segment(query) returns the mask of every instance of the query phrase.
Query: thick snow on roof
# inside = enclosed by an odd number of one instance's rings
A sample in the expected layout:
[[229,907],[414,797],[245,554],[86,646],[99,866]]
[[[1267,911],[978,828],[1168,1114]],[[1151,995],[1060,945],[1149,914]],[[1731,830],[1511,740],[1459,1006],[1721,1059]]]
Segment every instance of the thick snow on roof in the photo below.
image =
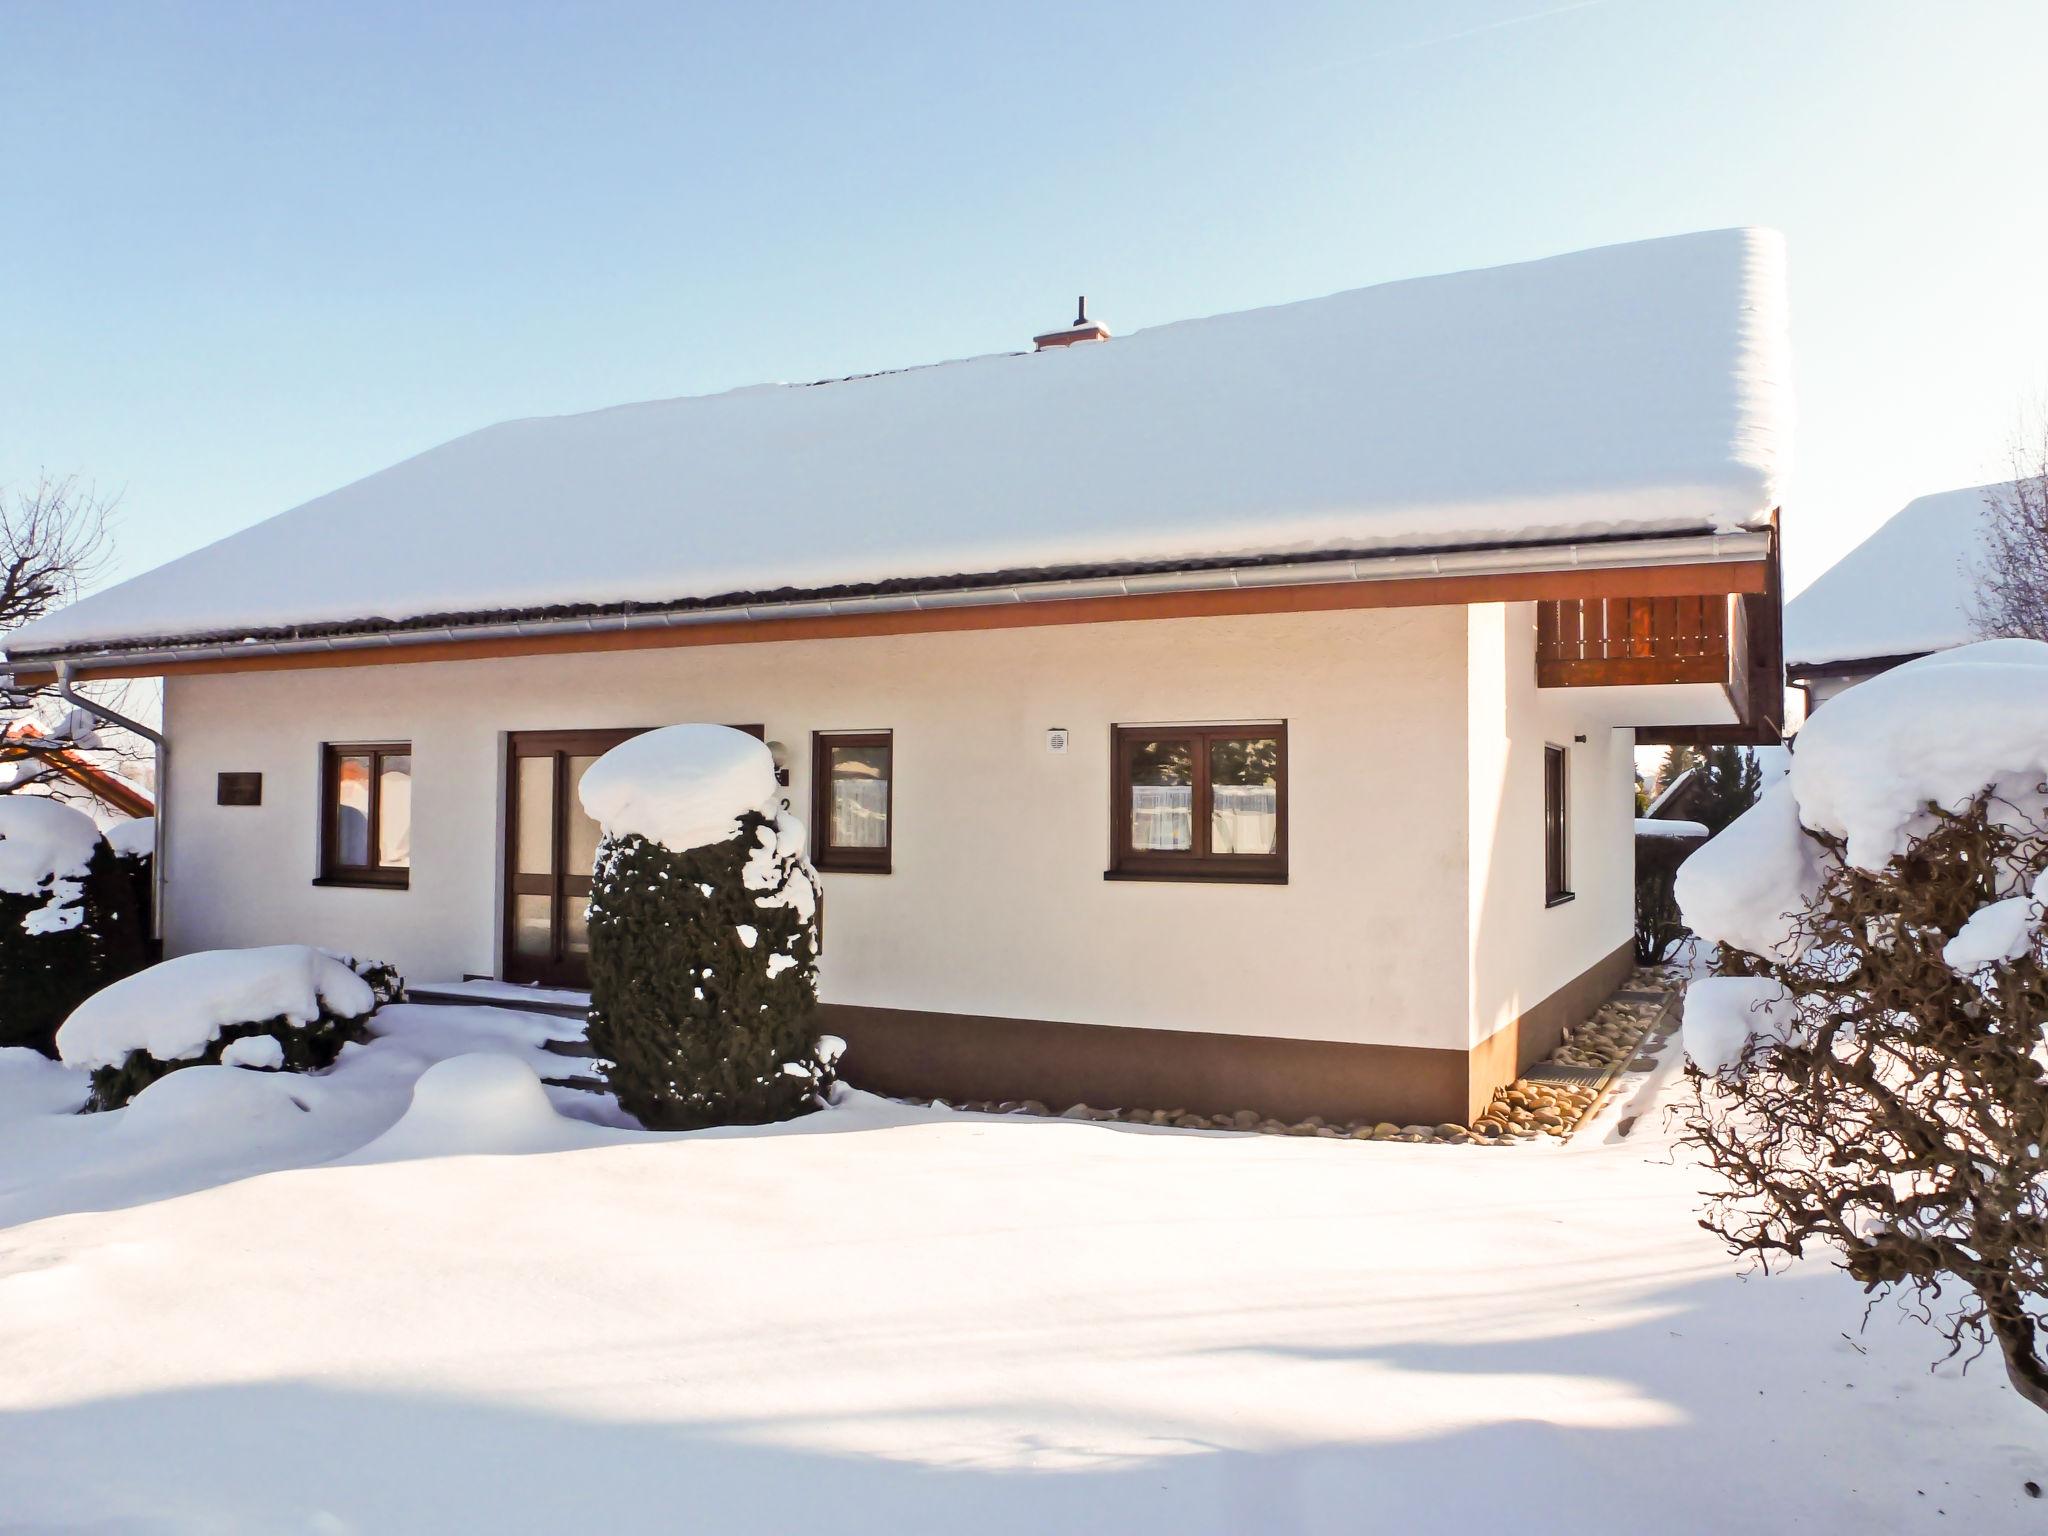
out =
[[2009,489],[2010,483],[1959,489],[1921,497],[1907,504],[1785,606],[1785,651],[1789,668],[1934,651],[1961,645],[1975,638],[1968,613],[1972,567],[1982,548],[1987,492]]
[[656,603],[1009,570],[1476,544],[1757,525],[1775,505],[1790,430],[1781,239],[1769,231],[1727,230],[1653,240],[1487,270],[1400,282],[1037,353],[994,356],[813,386],[772,386],[503,424],[450,442],[49,616],[14,636],[16,654],[116,642],[577,604]]

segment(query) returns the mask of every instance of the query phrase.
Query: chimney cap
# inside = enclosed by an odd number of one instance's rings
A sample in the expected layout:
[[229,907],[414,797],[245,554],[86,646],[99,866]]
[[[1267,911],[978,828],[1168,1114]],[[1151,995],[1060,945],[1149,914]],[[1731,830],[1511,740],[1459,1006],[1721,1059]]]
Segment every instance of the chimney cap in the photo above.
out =
[[1077,342],[1107,340],[1111,335],[1103,325],[1088,318],[1086,295],[1077,297],[1076,316],[1071,325],[1058,330],[1038,335],[1033,338],[1036,350],[1043,350],[1071,345]]

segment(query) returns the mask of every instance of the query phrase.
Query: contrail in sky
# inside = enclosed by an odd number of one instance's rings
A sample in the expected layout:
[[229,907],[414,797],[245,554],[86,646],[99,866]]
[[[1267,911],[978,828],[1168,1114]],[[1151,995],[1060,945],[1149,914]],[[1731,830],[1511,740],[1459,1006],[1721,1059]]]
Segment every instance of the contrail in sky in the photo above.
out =
[[1423,49],[1606,4],[1609,0],[1574,0],[1570,3],[1491,22],[1435,37],[1392,46],[1363,56],[1360,60],[1381,57],[1395,53]]
[[[1259,81],[1258,85],[1271,85],[1279,78],[1296,79],[1357,66],[1380,58],[1437,47],[1490,33],[1608,4],[1612,0],[1571,0],[1565,4],[1502,19],[1444,34],[1396,44],[1364,54],[1329,61]],[[1252,87],[1250,82],[1219,93],[1232,96]]]

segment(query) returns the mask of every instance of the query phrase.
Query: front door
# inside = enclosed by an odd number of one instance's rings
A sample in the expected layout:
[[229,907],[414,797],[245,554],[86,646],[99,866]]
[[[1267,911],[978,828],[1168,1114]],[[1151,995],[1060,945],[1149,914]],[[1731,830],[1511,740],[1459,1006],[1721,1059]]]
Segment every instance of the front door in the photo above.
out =
[[[507,763],[504,968],[505,980],[581,990],[588,988],[588,908],[601,827],[583,811],[578,792],[582,776],[599,757],[621,742],[645,732],[639,729],[511,733]],[[765,732],[759,723],[733,726],[760,739]]]
[[580,989],[588,987],[588,907],[600,827],[583,811],[577,791],[584,772],[606,751],[640,730],[512,733],[508,755],[505,966],[506,980]]

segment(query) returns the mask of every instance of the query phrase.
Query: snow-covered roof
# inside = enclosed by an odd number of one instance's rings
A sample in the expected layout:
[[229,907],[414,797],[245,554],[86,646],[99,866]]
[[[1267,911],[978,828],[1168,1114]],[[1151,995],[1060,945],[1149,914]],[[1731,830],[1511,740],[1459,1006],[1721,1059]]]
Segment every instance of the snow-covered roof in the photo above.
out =
[[1690,783],[1701,771],[1695,766],[1686,769],[1674,777],[1657,796],[1650,800],[1645,809],[1645,817],[1657,818],[1665,808],[1673,802],[1683,787]]
[[1784,606],[1785,654],[1789,670],[1882,657],[1910,656],[1959,646],[1975,638],[1969,615],[1973,565],[1981,553],[1988,493],[2011,489],[2009,481],[1927,495],[1910,502]]
[[815,385],[769,386],[498,425],[445,444],[46,617],[12,637],[15,655],[142,640],[240,637],[295,628],[621,603],[672,603],[1012,571],[1518,543],[1760,526],[1776,504],[1790,429],[1782,241],[1768,230],[1722,230],[1622,245],[1499,268],[1398,282],[1265,309],[1169,324],[1089,345],[987,357]]

